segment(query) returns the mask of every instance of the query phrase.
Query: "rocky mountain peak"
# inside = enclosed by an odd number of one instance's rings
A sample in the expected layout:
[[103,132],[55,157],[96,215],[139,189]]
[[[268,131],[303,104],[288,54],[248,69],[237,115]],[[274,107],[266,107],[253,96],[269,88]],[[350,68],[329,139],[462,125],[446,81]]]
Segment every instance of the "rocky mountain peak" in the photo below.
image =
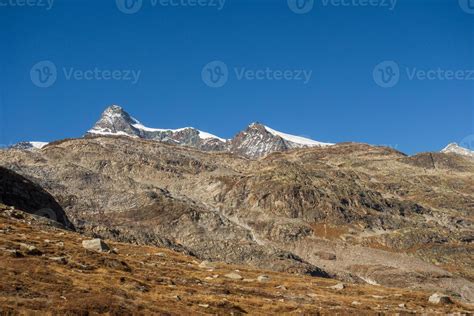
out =
[[328,146],[333,144],[319,142],[306,138],[283,133],[275,130],[258,122],[254,122],[248,126],[245,130],[236,135],[231,142],[231,151],[238,154],[251,158],[256,158],[261,157],[273,152],[287,151],[288,149],[322,146]]
[[121,107],[117,105],[113,105],[106,108],[99,119],[91,130],[89,130],[87,134],[112,135],[122,135],[134,137],[138,137],[140,134],[139,130],[136,127],[132,126],[138,122],[133,118]]
[[174,129],[160,129],[147,127],[131,116],[121,107],[117,105],[111,105],[102,114],[100,119],[86,135],[118,135],[135,137],[191,147],[206,151],[221,151],[230,152],[250,158],[258,158],[277,151],[284,151],[295,148],[333,145],[316,141],[306,138],[282,133],[272,129],[258,122],[251,123],[247,128],[239,133],[231,140],[224,139],[209,133],[201,131],[193,127],[189,127]]
[[442,150],[440,151],[443,153],[452,153],[460,155],[465,156],[472,158],[474,158],[474,151],[472,151],[466,148],[460,146],[456,143],[451,143]]

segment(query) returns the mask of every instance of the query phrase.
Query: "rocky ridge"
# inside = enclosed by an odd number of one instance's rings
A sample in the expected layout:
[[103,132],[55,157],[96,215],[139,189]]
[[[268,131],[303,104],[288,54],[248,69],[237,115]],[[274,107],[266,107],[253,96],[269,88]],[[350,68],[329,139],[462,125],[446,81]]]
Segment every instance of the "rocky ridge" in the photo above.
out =
[[292,149],[319,146],[328,146],[333,144],[319,142],[308,139],[279,132],[258,123],[253,123],[247,127],[247,129],[239,133],[232,139],[224,139],[203,131],[190,127],[175,129],[159,129],[146,127],[137,120],[129,115],[124,109],[116,105],[107,108],[103,113],[99,121],[95,124],[93,128],[87,132],[86,136],[97,135],[105,135],[126,136],[156,141],[195,148],[205,151],[231,152],[249,158],[258,158],[277,151],[286,151]]

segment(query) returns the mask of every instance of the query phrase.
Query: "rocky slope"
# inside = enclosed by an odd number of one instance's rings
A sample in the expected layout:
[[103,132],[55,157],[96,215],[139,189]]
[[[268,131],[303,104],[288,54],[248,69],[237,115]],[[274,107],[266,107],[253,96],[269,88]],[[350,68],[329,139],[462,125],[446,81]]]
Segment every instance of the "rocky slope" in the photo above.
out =
[[11,149],[0,153],[0,164],[24,176],[41,186],[53,195],[79,231],[121,241],[170,247],[196,256],[201,260],[212,260],[249,265],[280,271],[335,277],[348,282],[365,283],[434,291],[440,289],[462,301],[474,301],[473,241],[474,179],[474,162],[458,154],[426,153],[410,157],[388,148],[349,143],[332,146],[297,149],[271,154],[262,159],[252,160],[225,152],[210,152],[132,137],[100,136],[51,143],[40,150],[30,151]]
[[258,123],[253,123],[245,130],[239,133],[232,139],[227,140],[191,127],[176,129],[159,129],[146,127],[119,106],[114,105],[107,108],[103,113],[100,119],[85,136],[104,135],[126,136],[162,142],[196,148],[205,151],[212,151],[231,152],[249,158],[259,158],[273,152],[286,151],[290,149],[320,146],[328,146],[333,144],[319,142],[308,139],[279,132]]
[[473,308],[456,300],[449,304],[429,303],[432,292],[413,291],[379,286],[342,284],[332,280],[259,270],[248,267],[198,261],[194,258],[167,249],[105,241],[112,251],[98,252],[84,249],[81,241],[91,239],[83,235],[60,229],[46,220],[0,205],[0,313],[11,315],[47,313],[62,315],[86,315],[91,314],[122,315],[126,314],[207,315],[273,315],[288,314],[303,315],[316,314],[326,315],[357,313],[376,314],[391,312],[428,314],[467,313]]

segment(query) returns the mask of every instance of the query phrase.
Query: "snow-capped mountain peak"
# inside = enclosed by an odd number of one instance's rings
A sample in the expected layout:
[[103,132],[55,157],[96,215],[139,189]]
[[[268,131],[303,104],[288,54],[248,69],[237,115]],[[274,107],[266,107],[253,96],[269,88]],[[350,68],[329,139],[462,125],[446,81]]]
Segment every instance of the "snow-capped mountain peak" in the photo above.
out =
[[232,139],[225,139],[203,131],[190,127],[171,129],[151,128],[144,125],[141,122],[130,115],[121,107],[116,105],[112,105],[105,110],[97,123],[88,132],[85,136],[98,135],[119,135],[152,140],[197,148],[206,151],[221,151],[234,153],[251,158],[256,158],[261,157],[276,151],[285,151],[290,149],[320,146],[329,146],[333,144],[319,142],[303,137],[283,133],[257,122],[251,124],[243,131],[239,133]]
[[46,142],[34,141],[29,141],[27,142],[21,142],[14,145],[8,148],[16,149],[27,150],[35,150],[44,148],[44,147],[50,143]]
[[466,148],[460,146],[456,143],[451,143],[442,150],[440,151],[443,153],[452,153],[469,157],[474,158],[474,151],[472,151]]
[[315,141],[311,139],[299,136],[292,135],[277,131],[267,126],[264,126],[267,131],[276,136],[278,136],[289,142],[303,146],[313,147],[316,146],[327,146],[334,145],[331,143],[325,143],[317,141]]
[[281,151],[297,148],[314,147],[318,146],[320,147],[334,145],[329,143],[323,143],[299,136],[292,135],[280,132],[260,123],[256,122],[249,125],[247,129],[237,134],[231,142],[231,151],[247,157],[256,158],[264,156],[272,152]]
[[127,136],[136,138],[140,138],[194,147],[204,150],[223,150],[225,146],[226,140],[206,132],[190,127],[171,129],[151,128],[144,125],[141,122],[130,115],[121,107],[117,105],[112,105],[103,112],[101,117],[94,127],[88,131],[86,135],[108,135]]

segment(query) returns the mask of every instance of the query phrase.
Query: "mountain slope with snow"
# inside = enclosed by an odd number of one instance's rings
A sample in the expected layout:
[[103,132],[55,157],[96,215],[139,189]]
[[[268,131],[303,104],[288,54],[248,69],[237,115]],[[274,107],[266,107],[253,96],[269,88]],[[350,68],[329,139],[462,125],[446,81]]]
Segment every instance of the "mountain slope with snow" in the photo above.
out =
[[106,136],[109,135],[126,136],[163,142],[191,147],[206,151],[215,151],[230,152],[250,158],[258,158],[277,151],[284,151],[296,148],[300,148],[320,146],[329,146],[333,144],[319,142],[306,138],[292,135],[277,131],[259,123],[254,123],[248,126],[245,130],[240,132],[232,139],[225,139],[203,131],[190,127],[174,129],[163,129],[146,127],[136,119],[131,116],[119,106],[114,105],[107,108],[92,129],[87,132],[86,136],[102,135]]
[[30,150],[42,149],[44,147],[49,144],[48,142],[31,141],[27,142],[21,142],[9,147],[13,149]]
[[151,140],[193,147],[203,150],[216,151],[224,150],[226,145],[226,140],[218,137],[206,132],[190,127],[175,129],[166,129],[150,128],[145,126],[136,119],[131,116],[119,106],[114,105],[107,108],[103,113],[99,121],[95,124],[93,128],[88,131],[86,135],[109,135],[126,136]]
[[301,137],[288,134],[277,131],[259,123],[253,123],[247,127],[247,129],[239,133],[231,140],[230,151],[237,154],[251,158],[255,158],[262,157],[273,152],[279,152],[297,148],[316,147],[329,146],[333,144],[324,143]]
[[456,143],[451,143],[440,152],[445,153],[452,153],[460,155],[465,156],[472,158],[474,158],[474,151],[472,151],[466,148],[460,146]]

